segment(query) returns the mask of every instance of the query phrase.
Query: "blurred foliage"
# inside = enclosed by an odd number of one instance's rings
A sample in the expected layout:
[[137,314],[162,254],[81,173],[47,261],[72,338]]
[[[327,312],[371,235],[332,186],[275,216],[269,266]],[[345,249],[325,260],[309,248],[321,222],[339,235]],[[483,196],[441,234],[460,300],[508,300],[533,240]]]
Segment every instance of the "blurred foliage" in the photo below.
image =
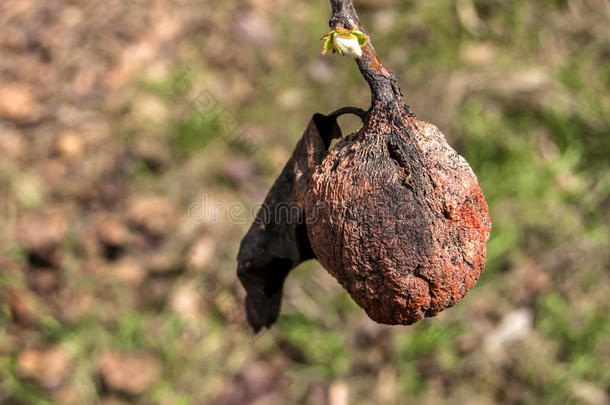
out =
[[[328,112],[345,105],[368,106],[369,92],[352,59],[319,55],[330,12],[328,1],[188,1],[150,5],[113,1],[101,9],[84,1],[10,4],[0,19],[0,98],[11,101],[0,105],[0,364],[0,404],[116,404],[283,403],[340,404],[343,391],[353,404],[450,403],[607,403],[610,387],[610,326],[608,297],[610,258],[610,10],[606,0],[447,0],[421,1],[363,0],[355,3],[384,65],[398,74],[405,97],[419,118],[437,124],[474,169],[489,203],[493,224],[486,269],[473,291],[453,309],[409,327],[389,327],[373,324],[329,275],[315,262],[304,264],[288,278],[281,318],[273,328],[254,337],[245,325],[234,259],[240,239],[252,220],[248,209],[265,195],[314,112]],[[163,370],[135,396],[109,383],[98,359],[108,351],[143,352]],[[70,360],[61,384],[51,383],[44,370],[53,368],[45,349],[59,346]],[[235,141],[215,120],[222,110],[236,118],[235,133],[247,132],[261,147]],[[203,115],[193,104],[206,91],[219,103]],[[225,214],[239,203],[246,208],[244,221],[229,221]],[[195,222],[190,209],[220,209],[221,214],[213,221],[208,210]],[[41,363],[29,370],[24,353],[34,347]],[[345,134],[358,129],[358,120],[341,119]],[[201,289],[211,276],[219,288]],[[29,90],[4,84],[24,82]]]

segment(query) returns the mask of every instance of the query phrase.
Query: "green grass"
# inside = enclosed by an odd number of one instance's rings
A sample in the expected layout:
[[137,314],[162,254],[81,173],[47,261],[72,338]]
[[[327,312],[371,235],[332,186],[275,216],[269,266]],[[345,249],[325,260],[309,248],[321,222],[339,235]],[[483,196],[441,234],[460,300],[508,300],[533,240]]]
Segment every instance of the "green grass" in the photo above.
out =
[[[213,297],[197,295],[197,321],[185,320],[175,308],[172,297],[179,282],[200,282],[208,274],[221,281],[229,308],[244,298],[234,276],[238,243],[248,226],[223,222],[193,226],[183,215],[188,204],[207,192],[213,200],[254,203],[272,183],[314,112],[327,113],[343,105],[368,106],[368,89],[350,58],[319,55],[330,9],[324,1],[304,5],[278,4],[277,9],[257,10],[274,38],[268,45],[246,42],[234,35],[234,2],[218,3],[217,18],[182,41],[186,51],[171,62],[160,79],[137,78],[127,86],[124,106],[103,111],[119,150],[129,152],[137,142],[157,145],[169,157],[159,169],[144,158],[125,153],[125,196],[155,192],[177,203],[180,223],[165,236],[182,255],[172,274],[146,277],[171,280],[168,296],[155,305],[146,303],[148,283],[134,288],[112,280],[91,257],[87,228],[98,213],[124,216],[122,200],[113,208],[94,204],[70,213],[71,227],[62,248],[65,254],[59,270],[69,291],[92,292],[94,303],[90,312],[75,322],[64,320],[54,307],[30,289],[25,273],[28,257],[12,232],[18,212],[62,205],[62,189],[49,189],[32,161],[0,162],[0,189],[8,214],[0,220],[0,267],[5,259],[12,265],[0,268],[0,290],[16,287],[28,289],[40,319],[25,328],[23,341],[4,333],[15,325],[7,304],[0,300],[0,403],[9,398],[18,404],[51,404],[54,396],[16,373],[15,360],[24,347],[61,343],[74,353],[74,369],[66,385],[74,388],[84,403],[96,403],[106,394],[99,389],[96,359],[105,349],[150,350],[163,361],[163,377],[135,403],[178,404],[207,403],[240,378],[235,376],[254,363],[278,372],[277,388],[283,403],[307,403],[314,387],[346,382],[352,404],[381,403],[376,388],[381,371],[388,371],[393,402],[466,402],[473,397],[482,403],[543,404],[586,402],[575,387],[581,386],[598,395],[610,390],[608,277],[610,236],[610,66],[602,17],[580,0],[574,2],[584,18],[577,17],[565,0],[398,1],[379,10],[370,7],[360,13],[384,65],[401,76],[400,84],[416,114],[440,125],[451,145],[468,160],[479,180],[490,208],[493,225],[485,272],[469,296],[437,318],[410,326],[384,328],[372,342],[361,340],[372,324],[338,284],[313,261],[298,267],[287,280],[282,313],[275,327],[255,337]],[[527,307],[535,319],[525,339],[509,342],[497,358],[484,351],[484,340],[508,312]],[[236,133],[253,127],[262,145],[252,154],[225,134],[215,118],[225,110],[237,119]],[[131,97],[152,96],[167,110],[167,121],[160,125],[133,120]],[[214,238],[213,258],[200,270],[187,267],[189,248],[201,234]],[[170,247],[147,236],[130,242],[129,252],[143,256]],[[253,167],[244,184],[227,181],[227,165],[244,158]],[[214,111],[200,115],[191,105],[200,88],[205,89],[219,102]],[[469,59],[467,50],[478,46],[492,52],[483,62]],[[174,87],[186,70],[191,87],[183,94]],[[465,22],[462,8],[471,5],[479,22]],[[330,79],[313,75],[318,63],[330,71]],[[389,26],[377,26],[380,12],[391,15]],[[91,159],[107,152],[90,150]]]

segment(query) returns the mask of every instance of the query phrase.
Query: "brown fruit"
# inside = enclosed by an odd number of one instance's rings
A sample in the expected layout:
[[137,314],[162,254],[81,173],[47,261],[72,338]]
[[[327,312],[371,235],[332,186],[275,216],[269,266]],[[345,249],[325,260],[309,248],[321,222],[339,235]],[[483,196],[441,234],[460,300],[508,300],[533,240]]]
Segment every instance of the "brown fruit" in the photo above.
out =
[[425,316],[432,316],[453,305],[471,289],[485,265],[485,244],[490,234],[490,222],[487,206],[474,174],[466,161],[447,144],[442,133],[433,125],[415,120],[403,103],[399,101],[388,104],[380,102],[371,109],[361,130],[341,140],[316,169],[310,183],[306,207],[308,235],[318,260],[342,285],[374,321],[389,324],[411,324]]

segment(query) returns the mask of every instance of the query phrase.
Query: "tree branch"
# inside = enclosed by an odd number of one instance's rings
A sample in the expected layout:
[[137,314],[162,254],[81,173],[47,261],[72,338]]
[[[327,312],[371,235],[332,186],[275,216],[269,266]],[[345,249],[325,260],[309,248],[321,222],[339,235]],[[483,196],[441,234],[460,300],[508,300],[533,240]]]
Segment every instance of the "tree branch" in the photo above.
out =
[[[372,105],[380,102],[385,103],[401,100],[402,95],[397,82],[398,77],[385,68],[378,58],[370,38],[362,48],[363,53],[361,57],[356,60],[361,73],[371,89]],[[330,29],[356,29],[366,34],[361,24],[353,4],[352,0],[330,0],[332,8],[332,15],[329,23]]]

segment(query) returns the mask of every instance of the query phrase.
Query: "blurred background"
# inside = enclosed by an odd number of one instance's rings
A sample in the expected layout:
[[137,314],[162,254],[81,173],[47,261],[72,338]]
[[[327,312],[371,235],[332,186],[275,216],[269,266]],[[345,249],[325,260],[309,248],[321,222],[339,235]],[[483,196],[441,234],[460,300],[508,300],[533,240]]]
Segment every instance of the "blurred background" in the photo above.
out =
[[[314,260],[301,265],[288,277],[281,316],[274,327],[255,336],[246,327],[242,306],[244,293],[235,276],[237,248],[260,203],[315,112],[327,113],[346,104],[368,108],[370,93],[351,58],[320,54],[330,15],[329,1],[248,0],[60,1],[13,0],[0,2],[0,404],[404,404],[409,403],[608,404],[610,384],[610,5],[607,0],[359,0],[355,4],[383,63],[398,75],[407,102],[420,119],[434,123],[444,132],[450,144],[470,162],[485,192],[493,222],[486,269],[474,289],[456,307],[409,327],[381,326],[369,320],[337,283]],[[341,117],[344,134],[359,128],[357,118]]]

